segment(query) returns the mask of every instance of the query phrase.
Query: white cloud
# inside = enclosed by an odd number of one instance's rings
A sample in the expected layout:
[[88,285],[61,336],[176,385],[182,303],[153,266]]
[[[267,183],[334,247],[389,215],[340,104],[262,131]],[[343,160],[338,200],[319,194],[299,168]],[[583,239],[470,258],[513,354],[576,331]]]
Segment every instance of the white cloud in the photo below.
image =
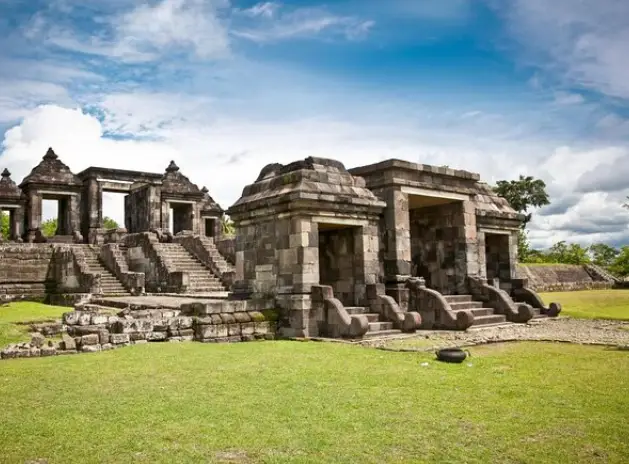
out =
[[281,6],[279,3],[266,1],[256,4],[249,8],[242,10],[236,10],[236,11],[248,16],[255,17],[260,16],[264,17],[269,18],[273,17],[277,11]]
[[626,77],[629,73],[629,60],[626,59],[629,40],[629,2],[622,0],[587,0],[583,1],[565,0],[511,0],[507,1],[487,0],[495,5],[509,21],[510,32],[526,51],[531,63],[541,65],[548,71],[560,74],[566,83],[596,90],[613,97],[629,98],[629,81]]
[[559,105],[577,105],[585,102],[585,99],[579,94],[572,93],[566,92],[555,92],[555,103]]
[[[5,134],[0,167],[9,167],[18,181],[40,161],[48,146],[52,146],[64,162],[77,172],[90,165],[162,172],[172,158],[197,185],[205,185],[224,208],[236,202],[245,185],[253,181],[265,165],[271,162],[286,163],[309,156],[320,156],[339,159],[348,167],[394,158],[478,171],[489,183],[523,174],[531,174],[547,181],[556,210],[551,214],[535,214],[530,228],[534,246],[546,246],[562,238],[586,241],[603,236],[615,241],[629,240],[623,217],[629,222],[626,212],[619,207],[622,192],[574,195],[577,179],[595,165],[616,160],[625,153],[619,148],[577,151],[566,146],[546,153],[544,145],[521,147],[517,140],[492,140],[489,132],[479,133],[487,125],[482,118],[472,117],[470,126],[441,123],[418,128],[416,121],[411,123],[398,119],[376,122],[357,116],[351,120],[328,117],[258,121],[247,117],[215,119],[202,101],[196,105],[194,96],[158,94],[127,95],[119,94],[101,100],[105,123],[80,110],[49,106],[39,107]],[[118,197],[105,199],[105,214],[122,221],[122,203]],[[138,140],[112,139],[102,135],[104,131],[113,129],[117,133],[140,133],[151,138]],[[534,156],[524,156],[529,150]],[[357,113],[368,113],[358,108]]]
[[291,11],[283,12],[277,4],[272,4],[267,2],[261,6],[257,5],[257,16],[262,20],[249,26],[235,27],[232,31],[232,35],[256,42],[270,42],[295,38],[307,38],[316,36],[324,32],[329,35],[340,36],[350,40],[358,40],[364,38],[375,24],[374,20],[367,20],[352,16],[336,15],[322,8],[299,8]]

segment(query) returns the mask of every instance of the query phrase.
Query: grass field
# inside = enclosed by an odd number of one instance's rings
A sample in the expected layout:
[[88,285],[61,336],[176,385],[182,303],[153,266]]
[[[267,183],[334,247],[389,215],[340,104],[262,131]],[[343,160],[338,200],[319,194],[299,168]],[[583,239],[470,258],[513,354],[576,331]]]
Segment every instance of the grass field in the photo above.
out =
[[507,344],[473,349],[472,366],[435,363],[430,355],[393,353],[339,344],[286,342],[262,342],[218,345],[196,343],[139,345],[110,352],[62,357],[4,361],[0,363],[0,396],[2,404],[0,427],[0,462],[17,462],[46,458],[48,463],[83,462],[368,462],[504,462],[628,462],[629,353],[600,348],[538,343]]
[[558,302],[562,304],[562,315],[565,315],[578,318],[599,319],[629,320],[629,289],[617,290],[595,290],[568,292],[564,292],[542,293],[541,296],[545,303]]
[[0,349],[9,343],[13,343],[29,340],[28,330],[28,326],[16,325],[15,322],[36,321],[41,321],[51,319],[60,319],[63,313],[71,310],[71,308],[65,307],[51,306],[30,302],[16,302],[6,306],[0,306]]

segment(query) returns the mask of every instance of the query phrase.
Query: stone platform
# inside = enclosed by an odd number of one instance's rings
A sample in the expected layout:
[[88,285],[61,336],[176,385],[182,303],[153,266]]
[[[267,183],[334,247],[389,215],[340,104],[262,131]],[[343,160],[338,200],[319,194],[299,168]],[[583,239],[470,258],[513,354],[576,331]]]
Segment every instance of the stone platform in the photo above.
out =
[[183,305],[191,303],[199,303],[214,302],[218,300],[224,300],[228,297],[228,292],[215,292],[217,293],[188,295],[182,294],[165,295],[163,294],[155,295],[133,296],[104,297],[93,300],[102,305],[106,306],[110,305],[114,307],[128,306],[141,307],[177,309],[181,308]]

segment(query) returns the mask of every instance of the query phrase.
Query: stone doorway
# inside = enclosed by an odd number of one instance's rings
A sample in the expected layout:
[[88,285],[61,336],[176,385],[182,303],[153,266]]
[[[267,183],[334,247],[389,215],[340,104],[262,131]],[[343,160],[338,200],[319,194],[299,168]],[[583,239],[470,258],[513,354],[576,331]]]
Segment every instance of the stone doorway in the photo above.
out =
[[464,222],[462,201],[445,198],[409,195],[409,211],[412,275],[424,278],[428,287],[447,295],[465,292],[466,260],[465,226]]
[[333,288],[335,297],[341,301],[345,306],[360,306],[361,295],[355,290],[359,281],[358,277],[364,260],[362,253],[357,245],[357,236],[362,235],[362,227],[328,224],[319,223],[319,276],[321,285],[329,285]]
[[205,228],[205,236],[208,237],[214,238],[216,235],[217,218],[205,218],[204,222]]
[[486,272],[486,276],[489,281],[497,278],[504,282],[511,281],[511,268],[510,237],[508,234],[490,233],[485,232],[485,250]]
[[44,194],[42,197],[42,226],[47,220],[56,219],[56,228],[51,237],[64,237],[71,236],[73,232],[73,223],[71,203],[72,199],[70,195],[62,195]]
[[190,203],[170,202],[170,231],[175,235],[180,232],[185,231],[193,231],[193,205]]

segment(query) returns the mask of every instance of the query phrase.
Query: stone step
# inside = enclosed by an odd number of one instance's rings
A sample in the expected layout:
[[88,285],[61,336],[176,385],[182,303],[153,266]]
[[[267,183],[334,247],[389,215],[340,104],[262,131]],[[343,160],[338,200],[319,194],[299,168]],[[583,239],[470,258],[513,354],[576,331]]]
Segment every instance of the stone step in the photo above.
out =
[[365,314],[369,313],[370,309],[366,307],[345,307],[345,309],[350,315],[355,314]]
[[[485,316],[494,315],[494,309],[492,308],[472,308],[468,310],[471,311],[473,315],[474,314],[475,318]],[[455,310],[452,311],[456,312],[461,311],[465,311],[468,309],[459,309]]]
[[394,335],[398,335],[402,333],[402,331],[397,329],[391,329],[387,330],[369,331],[362,337],[365,339],[377,338]]
[[452,310],[470,309],[477,308],[482,308],[483,306],[483,302],[477,301],[471,301],[467,302],[453,302],[449,303]]
[[507,322],[506,316],[497,314],[489,315],[485,316],[475,317],[473,327],[486,325],[493,324],[498,324]]
[[367,313],[362,315],[366,316],[369,323],[375,322],[379,322],[380,320],[380,314],[376,313]]
[[470,302],[474,301],[472,295],[444,295],[444,297],[448,303],[455,303]]
[[393,329],[393,323],[391,322],[369,322],[369,331],[380,331],[389,330]]

